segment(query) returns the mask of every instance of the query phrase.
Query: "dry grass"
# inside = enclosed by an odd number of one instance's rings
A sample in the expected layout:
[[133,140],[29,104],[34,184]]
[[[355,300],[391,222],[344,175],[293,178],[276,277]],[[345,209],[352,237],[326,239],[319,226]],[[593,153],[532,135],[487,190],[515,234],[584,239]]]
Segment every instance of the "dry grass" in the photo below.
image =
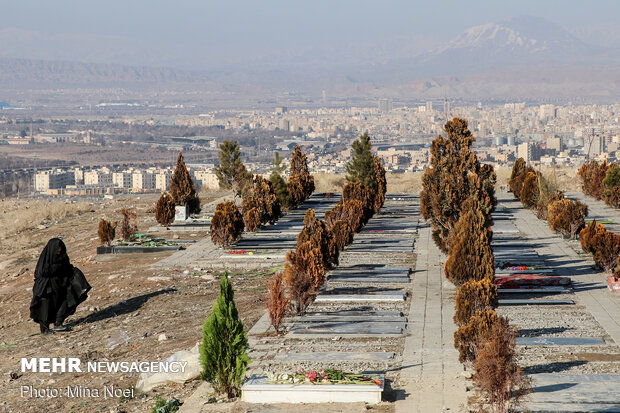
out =
[[56,223],[66,218],[81,214],[92,209],[92,203],[84,202],[65,202],[41,200],[28,202],[22,200],[12,199],[8,199],[0,201],[0,209],[3,213],[0,217],[0,239],[5,239],[12,235],[28,230],[33,229],[40,225],[47,225],[51,223]]
[[[544,177],[556,183],[559,188],[564,191],[581,191],[580,181],[577,175],[577,167],[542,166],[540,170]],[[508,186],[508,182],[510,178],[512,167],[496,167],[497,179],[497,186],[504,185]]]
[[[422,172],[396,174],[388,172],[386,173],[387,187],[387,193],[419,193],[421,189],[421,182]],[[342,192],[342,188],[346,183],[345,174],[314,174],[315,184],[316,187],[315,192]]]

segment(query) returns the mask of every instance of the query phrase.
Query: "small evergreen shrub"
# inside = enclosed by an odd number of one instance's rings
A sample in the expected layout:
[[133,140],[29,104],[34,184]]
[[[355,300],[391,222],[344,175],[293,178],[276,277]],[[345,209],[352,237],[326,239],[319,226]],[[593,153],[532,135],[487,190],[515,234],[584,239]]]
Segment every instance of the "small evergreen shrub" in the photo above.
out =
[[233,398],[239,395],[249,360],[247,353],[249,347],[243,323],[239,318],[234,301],[234,292],[226,272],[221,276],[220,293],[213,307],[211,314],[204,323],[202,333],[202,343],[200,347],[200,361],[203,369],[202,374],[202,379],[210,383],[217,393],[226,393],[228,398]]

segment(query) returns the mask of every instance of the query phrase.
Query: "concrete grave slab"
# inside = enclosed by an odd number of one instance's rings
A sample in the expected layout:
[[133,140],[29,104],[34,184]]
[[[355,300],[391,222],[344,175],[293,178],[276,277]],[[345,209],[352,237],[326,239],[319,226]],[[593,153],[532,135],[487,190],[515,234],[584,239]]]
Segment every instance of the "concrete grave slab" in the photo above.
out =
[[386,322],[398,322],[407,323],[407,318],[401,315],[389,316],[354,315],[315,315],[311,316],[292,317],[288,320],[292,323],[312,323],[335,322],[343,323],[356,322],[375,322],[379,323]]
[[498,288],[498,294],[519,294],[542,293],[571,293],[572,289],[567,288],[563,287],[551,286],[543,286],[539,287],[535,287],[507,288]]
[[301,334],[310,334],[314,335],[318,334],[345,335],[401,335],[406,330],[407,323],[389,322],[382,323],[368,322],[351,322],[353,323],[323,322],[325,323],[295,324],[289,328],[289,337],[293,332],[297,337]]
[[498,306],[509,306],[532,305],[573,305],[575,301],[568,299],[498,299]]
[[395,353],[391,352],[314,352],[312,353],[277,353],[274,358],[274,360],[290,361],[316,361],[320,362],[325,361],[378,361],[387,362],[395,360]]
[[341,302],[401,302],[406,300],[406,293],[386,294],[388,293],[380,294],[377,293],[373,294],[330,294],[332,295],[321,294],[315,298],[315,303]]
[[601,338],[597,337],[516,337],[515,340],[516,345],[544,346],[545,345],[574,346],[604,345],[605,341]]

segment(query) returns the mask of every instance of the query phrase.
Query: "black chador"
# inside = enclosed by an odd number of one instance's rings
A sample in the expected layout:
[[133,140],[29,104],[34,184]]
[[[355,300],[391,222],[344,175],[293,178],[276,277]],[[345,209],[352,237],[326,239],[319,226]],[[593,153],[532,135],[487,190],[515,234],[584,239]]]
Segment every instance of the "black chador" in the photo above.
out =
[[36,268],[32,300],[30,306],[30,316],[35,322],[39,323],[42,334],[50,334],[49,324],[54,323],[54,331],[65,331],[70,328],[63,325],[65,318],[74,313],[77,305],[87,299],[87,293],[91,288],[81,271],[71,265],[63,241],[58,238],[52,238],[47,244],[40,255]]

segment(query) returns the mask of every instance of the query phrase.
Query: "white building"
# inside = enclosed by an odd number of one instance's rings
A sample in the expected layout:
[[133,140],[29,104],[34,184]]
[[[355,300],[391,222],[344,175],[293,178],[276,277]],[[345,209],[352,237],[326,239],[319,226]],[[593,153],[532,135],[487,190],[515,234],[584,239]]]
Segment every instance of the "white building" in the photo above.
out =
[[132,175],[132,188],[136,189],[147,190],[155,190],[155,174],[150,173],[146,172],[134,172]]
[[125,172],[113,172],[112,177],[113,185],[120,188],[132,188],[133,184],[132,180],[133,176],[132,172],[128,172],[124,171]]
[[68,185],[74,185],[75,181],[75,174],[71,171],[65,171],[57,169],[58,170],[46,171],[42,171],[35,174],[35,191],[45,192],[49,189],[55,189],[64,188]]
[[112,186],[112,174],[109,168],[105,167],[97,170],[88,171],[84,173],[84,185],[91,185]]

